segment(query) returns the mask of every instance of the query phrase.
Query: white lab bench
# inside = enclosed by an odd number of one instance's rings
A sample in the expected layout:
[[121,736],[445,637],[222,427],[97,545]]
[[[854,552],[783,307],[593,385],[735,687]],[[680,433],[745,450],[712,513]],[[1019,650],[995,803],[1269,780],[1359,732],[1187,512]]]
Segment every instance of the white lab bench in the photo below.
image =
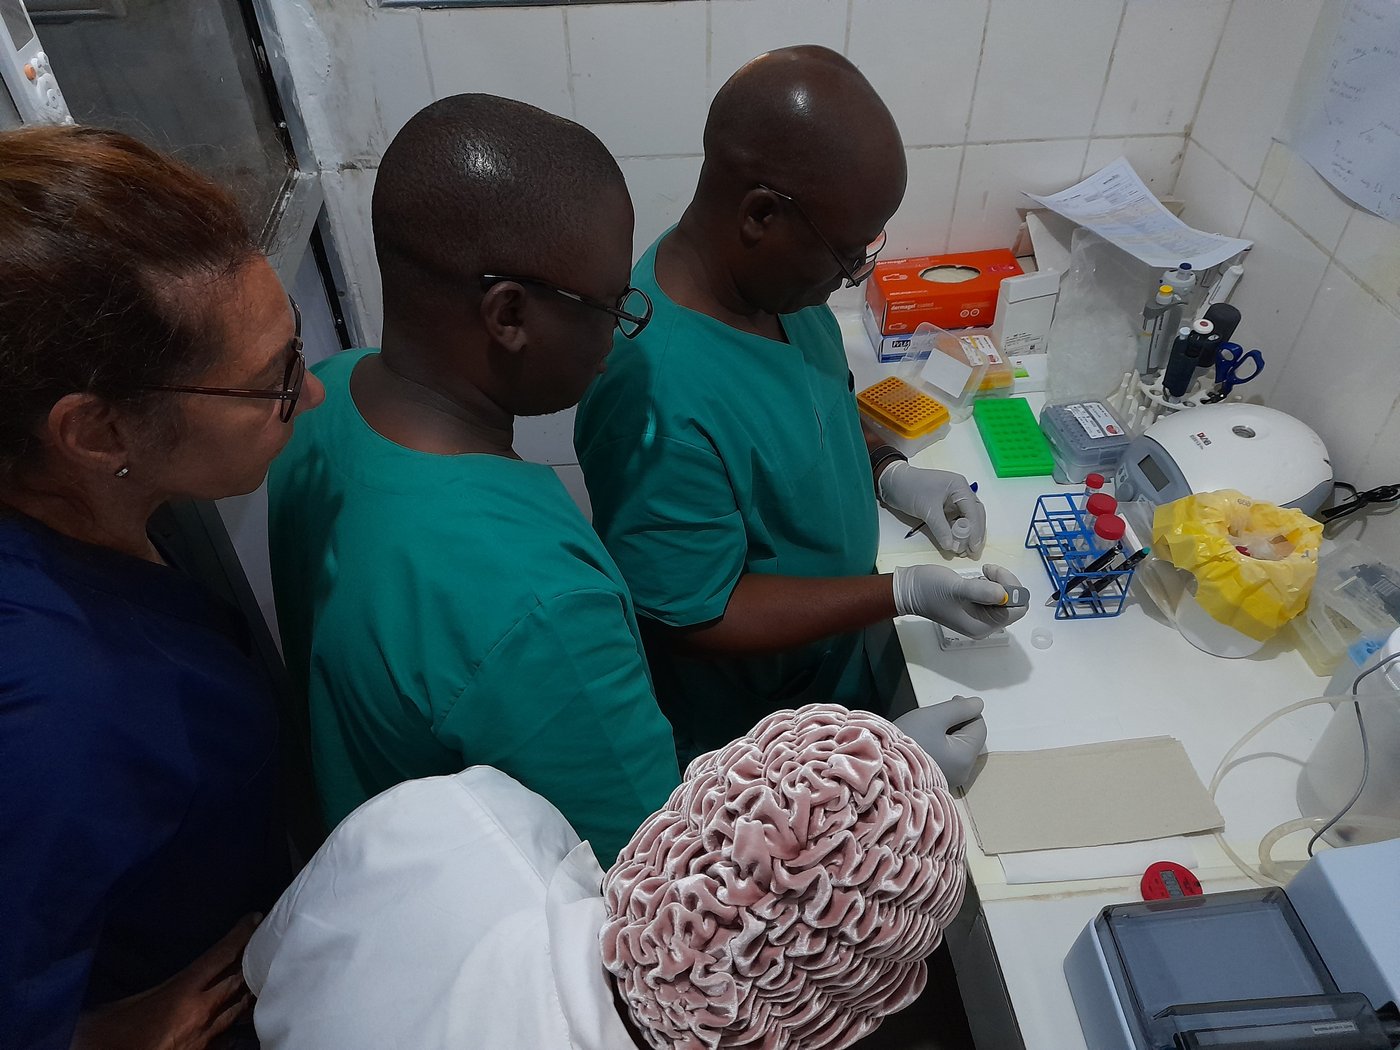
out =
[[[1298,654],[1273,641],[1251,658],[1232,660],[1211,656],[1192,647],[1148,600],[1132,592],[1120,617],[1058,621],[1043,604],[1051,589],[1038,555],[1023,545],[1037,495],[1064,490],[1049,478],[997,479],[971,419],[914,458],[915,465],[956,470],[977,483],[988,517],[988,541],[979,563],[945,558],[922,532],[906,540],[909,525],[881,509],[880,568],[929,561],[966,571],[985,561],[1008,566],[1032,591],[1031,611],[1010,629],[1010,647],[944,653],[929,622],[908,616],[895,622],[917,703],[928,706],[959,693],[984,698],[989,750],[1026,750],[1158,735],[1177,737],[1206,785],[1231,745],[1264,717],[1295,701],[1321,694],[1324,684]],[[1000,859],[982,853],[968,824],[969,905],[947,936],[978,1047],[1077,1050],[1085,1045],[1061,965],[1076,935],[1108,904],[1139,900],[1139,871],[1117,877],[1009,884]],[[1228,842],[1253,863],[1262,833],[1299,814],[1293,795],[1297,772],[1332,713],[1322,705],[1287,715],[1251,741],[1222,783],[1218,798]],[[1190,839],[1199,863],[1194,868],[1206,892],[1252,886],[1208,834]],[[891,366],[877,364],[853,309],[837,307],[858,391],[888,373]],[[1302,858],[1307,836],[1294,836],[1275,851],[1285,858]],[[1052,646],[1044,651],[1031,646],[1031,631],[1039,626],[1052,631]],[[1044,395],[1027,396],[1038,412]]]

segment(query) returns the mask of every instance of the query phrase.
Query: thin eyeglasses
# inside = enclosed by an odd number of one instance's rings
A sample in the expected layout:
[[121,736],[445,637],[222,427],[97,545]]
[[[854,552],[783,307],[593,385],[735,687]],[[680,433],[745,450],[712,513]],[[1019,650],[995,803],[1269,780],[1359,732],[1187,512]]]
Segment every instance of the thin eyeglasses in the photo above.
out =
[[539,287],[586,306],[612,315],[617,328],[626,339],[633,339],[646,327],[652,317],[653,305],[649,297],[639,289],[628,287],[619,297],[614,306],[581,293],[554,285],[538,278],[510,275],[483,274],[480,279],[484,289],[501,282],[513,282]]
[[848,266],[829,240],[796,200],[791,196],[760,183],[758,188],[772,194],[792,206],[824,245],[835,260],[849,287],[857,287],[867,279],[873,271],[878,256],[885,246],[887,239],[887,233],[883,228],[875,239],[867,245],[861,258],[855,267]]
[[235,388],[160,384],[145,384],[140,389],[158,391],[242,398],[277,400],[281,402],[280,418],[283,423],[291,421],[304,384],[306,365],[303,350],[301,313],[295,301],[289,295],[288,300],[292,308],[294,319],[294,334],[290,345],[291,353],[282,380],[280,389],[262,390]]

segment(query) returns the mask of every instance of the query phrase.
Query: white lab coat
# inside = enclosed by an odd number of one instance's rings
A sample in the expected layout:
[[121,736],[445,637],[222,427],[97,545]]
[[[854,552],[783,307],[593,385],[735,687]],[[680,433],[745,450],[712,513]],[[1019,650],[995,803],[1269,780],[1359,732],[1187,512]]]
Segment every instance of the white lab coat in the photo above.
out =
[[477,1047],[492,1050],[626,1050],[634,1045],[616,1014],[597,940],[605,914],[599,888],[603,874],[591,850],[550,803],[497,770],[482,765],[448,776],[404,783],[368,801],[343,821],[261,924],[244,954],[244,976],[258,999],[254,1019],[264,1050],[464,1050]]

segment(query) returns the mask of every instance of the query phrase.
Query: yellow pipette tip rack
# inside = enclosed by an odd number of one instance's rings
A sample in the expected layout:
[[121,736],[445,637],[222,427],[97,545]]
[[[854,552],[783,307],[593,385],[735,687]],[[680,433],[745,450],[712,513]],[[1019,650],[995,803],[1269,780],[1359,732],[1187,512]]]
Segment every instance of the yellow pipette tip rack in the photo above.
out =
[[858,407],[872,419],[896,434],[909,439],[921,437],[950,422],[948,409],[939,401],[921,392],[898,377],[889,377],[860,392],[857,396]]

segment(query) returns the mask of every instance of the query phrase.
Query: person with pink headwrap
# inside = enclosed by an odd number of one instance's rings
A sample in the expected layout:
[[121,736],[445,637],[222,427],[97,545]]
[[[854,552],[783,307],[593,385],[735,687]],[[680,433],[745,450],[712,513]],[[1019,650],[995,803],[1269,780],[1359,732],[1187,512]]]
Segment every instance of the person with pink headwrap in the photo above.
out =
[[259,996],[255,1019],[264,1048],[353,1050],[383,1047],[614,1050],[635,1045],[646,1050],[842,1050],[919,997],[927,978],[926,960],[961,905],[964,889],[964,831],[941,771],[911,737],[880,717],[826,703],[773,713],[742,737],[693,761],[667,803],[639,828],[607,875],[551,804],[488,766],[397,786],[363,805],[342,823],[258,929],[244,958],[245,979]]

